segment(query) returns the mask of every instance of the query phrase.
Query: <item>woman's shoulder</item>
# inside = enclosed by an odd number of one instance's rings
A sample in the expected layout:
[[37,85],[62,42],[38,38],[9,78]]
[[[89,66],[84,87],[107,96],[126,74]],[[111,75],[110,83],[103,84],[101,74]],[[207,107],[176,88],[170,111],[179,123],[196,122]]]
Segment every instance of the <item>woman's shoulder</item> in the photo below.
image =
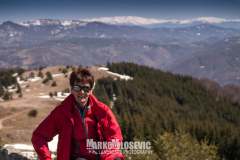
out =
[[106,116],[111,110],[107,105],[100,101],[93,95],[91,95],[90,98],[90,103],[91,109],[95,116],[96,116],[100,119],[106,117]]
[[72,95],[69,95],[67,98],[54,108],[52,112],[57,114],[61,114],[70,113],[72,110],[72,106],[74,106],[74,99]]
[[94,95],[91,95],[89,96],[90,100],[90,106],[97,110],[102,111],[108,111],[109,109],[109,107],[105,104],[97,99]]

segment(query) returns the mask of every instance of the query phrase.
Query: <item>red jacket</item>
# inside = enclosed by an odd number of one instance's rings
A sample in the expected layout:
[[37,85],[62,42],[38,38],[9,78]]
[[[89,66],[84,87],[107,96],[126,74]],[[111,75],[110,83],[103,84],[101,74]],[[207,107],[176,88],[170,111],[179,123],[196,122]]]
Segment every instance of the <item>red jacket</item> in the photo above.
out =
[[[40,124],[33,133],[32,138],[32,143],[38,155],[40,160],[51,160],[51,154],[48,148],[47,143],[52,140],[53,137],[58,134],[59,138],[57,152],[57,160],[70,160],[71,153],[73,152],[72,145],[73,147],[72,140],[76,123],[77,125],[76,118],[74,118],[74,114],[76,114],[75,101],[73,95],[70,95],[45,118]],[[89,95],[89,101],[90,109],[86,113],[86,117],[90,118],[91,123],[94,121],[96,129],[96,133],[98,134],[98,138],[101,141],[110,141],[113,139],[117,139],[122,141],[122,135],[121,130],[117,122],[115,117],[110,109],[106,105],[99,101],[92,95]],[[117,157],[124,159],[122,154],[119,150],[113,154],[100,154],[100,160],[112,160]],[[82,127],[80,127],[80,137],[86,140],[86,133],[81,122]],[[94,133],[89,131],[88,133],[88,137],[95,137]],[[90,155],[87,159],[91,160]]]

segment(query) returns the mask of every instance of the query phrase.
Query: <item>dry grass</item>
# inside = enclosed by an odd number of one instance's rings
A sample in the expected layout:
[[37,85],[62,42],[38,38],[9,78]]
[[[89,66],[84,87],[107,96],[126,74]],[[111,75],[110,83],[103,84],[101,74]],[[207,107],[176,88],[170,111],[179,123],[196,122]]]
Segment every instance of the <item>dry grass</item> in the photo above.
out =
[[38,113],[36,117],[30,117],[29,118],[28,113],[31,109],[29,108],[22,111],[17,115],[15,117],[11,117],[10,119],[5,120],[3,124],[5,126],[4,127],[1,131],[0,129],[1,140],[5,143],[30,143],[31,136],[34,129],[50,112],[54,107],[56,104],[57,106],[56,102],[50,105],[50,104],[48,105],[52,107],[49,107],[37,108],[37,113]]

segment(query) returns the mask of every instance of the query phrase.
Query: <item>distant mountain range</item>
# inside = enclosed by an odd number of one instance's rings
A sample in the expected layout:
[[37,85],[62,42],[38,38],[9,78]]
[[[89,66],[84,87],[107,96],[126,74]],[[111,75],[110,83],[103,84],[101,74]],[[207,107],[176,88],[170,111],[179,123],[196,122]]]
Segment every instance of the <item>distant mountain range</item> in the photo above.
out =
[[132,16],[117,16],[113,17],[105,17],[93,18],[78,20],[53,20],[45,19],[35,20],[22,22],[18,23],[25,26],[36,26],[49,24],[58,25],[69,26],[84,25],[89,22],[100,22],[108,24],[117,25],[132,25],[148,27],[181,27],[200,24],[204,23],[207,24],[213,24],[225,27],[235,28],[239,28],[240,26],[240,19],[228,19],[213,17],[202,17],[190,19],[161,19],[147,18]]
[[[175,21],[165,21],[161,23],[155,19],[146,19],[139,17],[114,17],[110,18],[77,20],[62,20],[42,19],[18,23],[10,22],[5,22],[0,25],[0,67],[37,67],[41,66],[62,64],[66,65],[77,64],[85,65],[104,64],[110,62],[129,61],[179,73],[190,74],[199,77],[207,77],[216,80],[222,84],[233,83],[240,84],[239,66],[238,63],[240,47],[240,26],[240,21],[236,20],[228,20],[211,17],[199,18],[195,20]],[[155,26],[154,28],[148,28]]]
[[116,17],[104,17],[88,19],[84,19],[84,21],[91,22],[100,22],[109,24],[122,25],[134,25],[148,27],[183,27],[192,25],[203,24],[201,23],[210,24],[216,24],[223,27],[230,27],[239,28],[240,26],[240,19],[227,19],[215,17],[203,17],[188,19],[161,19],[147,18],[132,16],[118,16]]

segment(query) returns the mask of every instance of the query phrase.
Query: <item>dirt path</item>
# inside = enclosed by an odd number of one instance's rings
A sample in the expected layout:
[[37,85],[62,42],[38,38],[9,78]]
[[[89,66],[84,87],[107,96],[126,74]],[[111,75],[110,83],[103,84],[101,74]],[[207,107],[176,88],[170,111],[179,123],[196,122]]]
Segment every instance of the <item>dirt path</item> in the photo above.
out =
[[1,119],[0,120],[0,130],[4,127],[3,124],[4,121],[12,118],[17,116],[21,114],[27,110],[28,110],[30,109],[25,109],[23,110],[18,112],[5,117]]

